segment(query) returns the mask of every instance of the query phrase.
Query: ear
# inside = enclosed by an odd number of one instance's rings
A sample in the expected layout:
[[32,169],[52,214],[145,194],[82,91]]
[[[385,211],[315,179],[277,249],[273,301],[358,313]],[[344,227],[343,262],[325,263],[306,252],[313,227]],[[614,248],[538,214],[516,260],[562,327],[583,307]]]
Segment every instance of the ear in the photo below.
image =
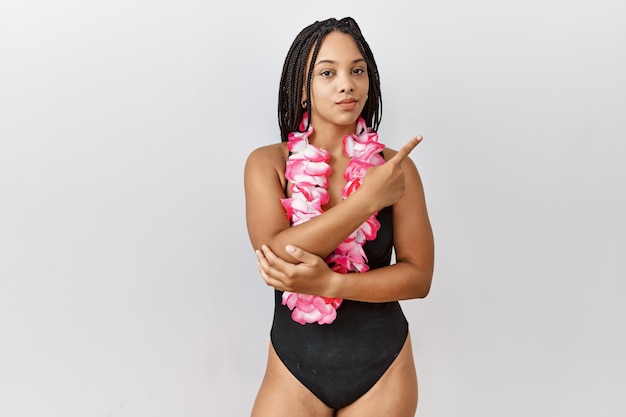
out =
[[302,108],[307,108],[307,96],[305,91],[303,90],[301,98],[301,104]]

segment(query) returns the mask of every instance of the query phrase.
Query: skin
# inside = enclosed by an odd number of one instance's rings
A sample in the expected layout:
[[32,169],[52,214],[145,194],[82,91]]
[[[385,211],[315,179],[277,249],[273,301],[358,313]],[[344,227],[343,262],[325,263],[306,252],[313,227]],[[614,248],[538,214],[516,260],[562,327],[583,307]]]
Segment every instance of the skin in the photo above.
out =
[[[411,139],[397,152],[388,148],[383,151],[387,163],[369,170],[360,189],[345,200],[341,200],[341,189],[345,184],[343,173],[349,160],[343,153],[342,137],[356,130],[356,122],[366,102],[369,86],[366,63],[350,35],[334,32],[324,37],[314,69],[310,97],[303,92],[303,100],[310,100],[313,134],[310,138],[311,143],[330,152],[332,173],[329,179],[330,200],[321,216],[291,228],[280,201],[283,197],[285,162],[288,152],[286,143],[273,144],[253,151],[247,159],[244,176],[248,231],[258,259],[260,273],[267,285],[279,290],[328,296],[370,302],[383,302],[425,297],[429,293],[433,269],[434,249],[432,232],[426,208],[422,184],[417,169],[408,155],[421,140],[421,136]],[[311,416],[388,416],[408,417],[414,415],[417,404],[417,382],[409,337],[396,360],[371,390],[352,404],[341,410],[331,410],[301,384],[284,366],[270,345],[266,372],[252,412],[252,417]],[[341,274],[331,271],[323,259],[373,213],[389,205],[393,206],[394,245],[396,253],[396,264],[359,274]]]

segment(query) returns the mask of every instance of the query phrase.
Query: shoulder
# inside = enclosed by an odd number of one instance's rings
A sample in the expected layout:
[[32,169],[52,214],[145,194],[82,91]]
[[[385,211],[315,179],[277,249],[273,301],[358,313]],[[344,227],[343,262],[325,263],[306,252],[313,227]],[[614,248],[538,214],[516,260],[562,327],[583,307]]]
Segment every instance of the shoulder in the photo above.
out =
[[260,166],[269,167],[284,166],[286,160],[288,156],[288,149],[286,143],[277,143],[260,147],[252,151],[249,155],[246,161],[246,169],[253,168]]
[[284,174],[286,161],[288,157],[288,150],[287,143],[277,143],[257,148],[250,153],[246,161],[244,171],[244,182],[251,185],[260,186],[267,181],[277,181],[282,184],[284,183]]

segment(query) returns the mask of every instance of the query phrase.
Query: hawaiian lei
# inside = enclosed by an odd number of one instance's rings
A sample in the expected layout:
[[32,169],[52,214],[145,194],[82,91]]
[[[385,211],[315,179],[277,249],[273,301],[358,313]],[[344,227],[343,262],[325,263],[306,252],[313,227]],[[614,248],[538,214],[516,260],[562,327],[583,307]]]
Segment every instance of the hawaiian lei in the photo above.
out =
[[[328,184],[331,168],[329,164],[330,156],[328,152],[309,143],[308,137],[314,132],[312,126],[306,129],[309,114],[305,113],[300,124],[300,131],[290,133],[288,137],[288,148],[291,153],[286,163],[285,177],[290,183],[291,197],[280,200],[293,226],[303,223],[323,213],[322,207],[329,202]],[[346,135],[343,139],[344,153],[351,158],[344,173],[344,178],[347,182],[342,191],[342,199],[346,199],[359,188],[369,167],[380,165],[385,162],[380,153],[386,147],[378,141],[378,134],[367,126],[363,118],[358,119],[355,134]],[[375,239],[380,226],[375,213],[352,233],[325,259],[332,270],[340,273],[357,272],[368,271],[367,258],[362,246],[368,241]],[[342,299],[294,293],[286,291],[282,297],[282,303],[292,310],[292,319],[301,324],[309,323],[330,324],[336,319],[336,309],[342,304]]]

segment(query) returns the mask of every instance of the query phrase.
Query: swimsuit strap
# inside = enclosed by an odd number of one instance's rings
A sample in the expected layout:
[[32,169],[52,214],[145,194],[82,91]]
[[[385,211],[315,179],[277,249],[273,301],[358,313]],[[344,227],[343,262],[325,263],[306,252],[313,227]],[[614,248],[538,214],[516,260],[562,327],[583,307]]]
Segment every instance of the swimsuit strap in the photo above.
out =
[[[285,176],[285,182],[284,189],[283,189],[285,197],[287,197],[287,193],[289,182],[289,181]],[[290,151],[288,151],[288,159],[292,154],[292,152]]]

